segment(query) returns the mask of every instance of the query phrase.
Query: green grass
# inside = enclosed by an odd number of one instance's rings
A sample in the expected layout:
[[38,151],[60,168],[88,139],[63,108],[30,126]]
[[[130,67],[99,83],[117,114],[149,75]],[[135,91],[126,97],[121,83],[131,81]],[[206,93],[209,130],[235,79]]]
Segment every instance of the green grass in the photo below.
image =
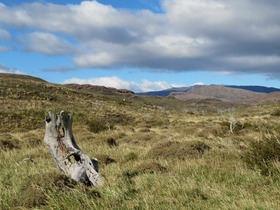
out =
[[[0,209],[130,209],[149,209],[154,210],[167,209],[279,209],[280,183],[279,174],[280,170],[278,141],[280,125],[278,111],[279,104],[263,105],[247,107],[238,107],[228,110],[229,105],[221,102],[195,102],[183,104],[172,98],[136,98],[123,100],[122,96],[75,90],[61,86],[49,84],[43,81],[17,78],[0,78],[0,120]],[[58,113],[62,109],[70,112],[74,117],[73,130],[77,143],[89,157],[96,156],[100,162],[100,172],[105,178],[104,185],[98,188],[84,186],[62,175],[58,170],[43,141],[44,135],[44,117],[49,109]],[[229,123],[233,116],[239,123],[232,134],[229,130]],[[33,95],[36,90],[41,91],[39,95]],[[45,96],[54,96],[53,100]]]

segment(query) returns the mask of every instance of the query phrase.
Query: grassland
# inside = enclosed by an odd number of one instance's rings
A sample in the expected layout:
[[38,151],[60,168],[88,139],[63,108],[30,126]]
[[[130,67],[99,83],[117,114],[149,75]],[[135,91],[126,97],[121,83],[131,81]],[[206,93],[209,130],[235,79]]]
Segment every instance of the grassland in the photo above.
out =
[[[130,95],[113,95],[73,89],[31,78],[11,77],[0,74],[0,182],[0,209],[155,209],[280,209],[280,181],[279,177],[280,167],[279,119],[280,115],[280,103],[254,106],[236,106],[216,101],[202,101],[182,102],[171,98],[149,97],[138,97]],[[56,111],[65,110],[70,112],[74,119],[73,130],[77,143],[87,155],[97,157],[100,162],[100,172],[105,178],[104,185],[98,188],[92,188],[81,185],[59,173],[43,141],[44,133],[44,118],[48,110]],[[232,122],[236,122],[232,133],[229,128]]]

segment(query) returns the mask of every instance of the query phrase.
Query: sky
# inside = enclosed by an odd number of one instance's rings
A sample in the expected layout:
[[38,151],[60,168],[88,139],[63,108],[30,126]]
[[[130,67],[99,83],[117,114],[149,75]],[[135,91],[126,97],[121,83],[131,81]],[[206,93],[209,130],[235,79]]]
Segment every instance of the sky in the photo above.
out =
[[69,83],[89,84],[128,89],[138,92],[154,91],[182,86],[188,86],[196,84],[259,85],[280,88],[280,0],[274,0],[107,0],[89,1],[67,0],[0,0],[0,72],[25,74],[42,78],[49,82],[62,84]]

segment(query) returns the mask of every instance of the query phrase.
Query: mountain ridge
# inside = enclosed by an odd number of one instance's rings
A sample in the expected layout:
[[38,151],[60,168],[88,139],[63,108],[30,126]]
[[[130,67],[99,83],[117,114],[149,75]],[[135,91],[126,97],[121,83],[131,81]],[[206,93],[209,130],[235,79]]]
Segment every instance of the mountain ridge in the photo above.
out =
[[262,86],[254,85],[247,85],[249,86],[243,85],[240,86],[236,85],[194,85],[192,86],[173,88],[157,91],[152,91],[146,92],[136,93],[137,95],[156,96],[169,96],[170,93],[175,92],[186,92],[190,90],[197,89],[207,86],[221,86],[239,89],[242,89],[252,91],[254,92],[265,93],[280,92],[280,89],[278,88]]
[[212,85],[210,86],[205,86],[197,89],[193,89],[186,92],[173,92],[168,96],[174,97],[177,99],[181,100],[202,99],[216,99],[224,101],[234,101],[238,100],[254,98],[266,93],[259,93],[247,90],[222,86],[216,86]]
[[[242,86],[238,88],[239,86],[209,85],[196,85],[188,87],[183,87],[173,88],[161,91],[156,91],[153,93],[165,93],[162,95],[140,95],[130,90],[113,88],[109,87],[85,84],[81,85],[77,84],[58,84],[50,83],[42,79],[27,75],[23,75],[0,73],[0,78],[2,78],[2,83],[3,87],[0,96],[4,97],[12,94],[14,98],[25,99],[40,98],[44,100],[55,100],[61,96],[53,97],[50,93],[55,90],[62,93],[66,91],[64,87],[77,92],[78,93],[95,93],[110,97],[117,97],[121,100],[125,100],[124,98],[135,101],[141,101],[147,103],[156,104],[160,106],[167,103],[169,107],[174,106],[174,102],[186,106],[180,103],[184,103],[188,100],[191,104],[191,100],[198,100],[196,101],[214,99],[223,102],[238,104],[246,104],[248,105],[253,104],[268,103],[278,101],[280,101],[280,89],[262,86]],[[11,85],[15,88],[7,88],[10,86],[5,87],[5,82],[12,78]],[[175,102],[172,98],[179,100]],[[245,90],[250,89],[252,90]]]

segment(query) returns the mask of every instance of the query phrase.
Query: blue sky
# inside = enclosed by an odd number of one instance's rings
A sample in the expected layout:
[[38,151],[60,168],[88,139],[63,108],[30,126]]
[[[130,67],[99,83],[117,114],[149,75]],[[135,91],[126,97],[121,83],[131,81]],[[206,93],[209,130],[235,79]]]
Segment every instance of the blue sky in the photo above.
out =
[[175,86],[187,86],[197,84],[260,85],[280,88],[280,2],[275,0],[119,0],[80,1],[76,0],[24,0],[20,1],[14,0],[0,1],[0,72],[21,73],[39,77],[53,83],[85,83],[130,89],[137,92],[165,89]]

